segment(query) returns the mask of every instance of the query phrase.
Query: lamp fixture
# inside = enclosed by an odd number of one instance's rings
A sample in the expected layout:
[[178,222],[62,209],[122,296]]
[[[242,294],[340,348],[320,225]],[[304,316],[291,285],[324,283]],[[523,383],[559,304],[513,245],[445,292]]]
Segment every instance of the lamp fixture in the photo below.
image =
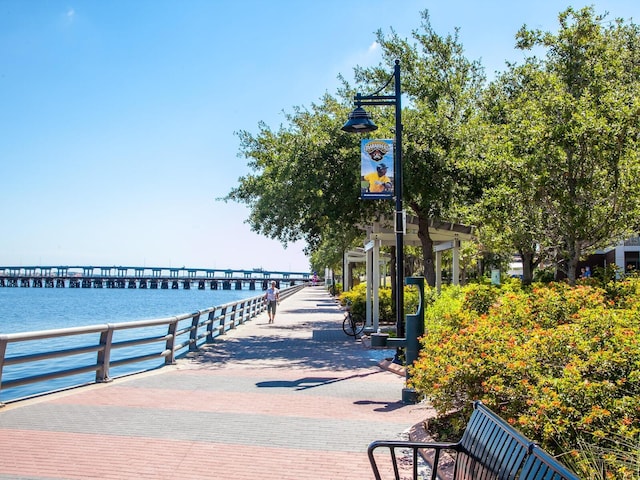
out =
[[367,112],[362,106],[358,105],[349,115],[347,121],[341,129],[346,132],[353,133],[362,133],[374,131],[378,129],[377,125],[373,122],[371,114]]

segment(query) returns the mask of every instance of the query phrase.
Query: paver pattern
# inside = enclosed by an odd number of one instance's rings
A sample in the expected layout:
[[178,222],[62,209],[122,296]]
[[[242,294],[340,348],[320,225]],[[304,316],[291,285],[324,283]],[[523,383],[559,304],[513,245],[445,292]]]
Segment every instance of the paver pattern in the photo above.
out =
[[281,302],[274,325],[268,323],[266,313],[226,334],[224,338],[178,360],[178,365],[118,379],[111,383],[79,388],[30,400],[11,403],[0,409],[0,479],[192,479],[259,480],[373,479],[365,450],[372,440],[395,438],[434,413],[427,405],[404,405],[401,401],[404,378],[379,367],[380,360],[391,352],[370,350],[341,331],[343,312],[323,287],[308,287]]

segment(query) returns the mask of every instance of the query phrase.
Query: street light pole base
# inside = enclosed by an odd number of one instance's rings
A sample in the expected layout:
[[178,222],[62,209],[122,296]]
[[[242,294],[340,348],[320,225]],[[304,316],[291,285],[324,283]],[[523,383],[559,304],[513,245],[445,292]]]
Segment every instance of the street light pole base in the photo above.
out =
[[419,403],[418,394],[416,390],[412,388],[403,388],[402,393],[402,403],[407,405]]

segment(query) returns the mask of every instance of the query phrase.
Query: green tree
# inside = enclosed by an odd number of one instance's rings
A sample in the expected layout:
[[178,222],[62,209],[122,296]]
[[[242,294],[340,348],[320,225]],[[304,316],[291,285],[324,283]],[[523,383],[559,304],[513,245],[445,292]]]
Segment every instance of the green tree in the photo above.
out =
[[514,219],[505,223],[512,227],[520,220],[524,227],[512,233],[515,247],[517,235],[524,233],[523,240],[530,250],[550,254],[559,270],[565,273],[570,283],[575,282],[576,266],[580,258],[637,230],[640,196],[638,144],[640,107],[640,33],[636,25],[618,20],[606,22],[606,15],[596,15],[591,6],[577,11],[570,8],[559,15],[560,28],[557,34],[522,28],[517,35],[517,46],[525,51],[539,46],[547,50],[544,62],[531,57],[521,67],[512,67],[509,80],[502,84],[507,94],[501,113],[504,123],[503,138],[508,149],[501,162],[501,167],[512,161],[510,183],[502,183],[492,199],[499,203],[511,198],[514,205],[508,212]]
[[[372,205],[359,201],[359,166],[352,156],[357,147],[357,139],[340,131],[348,112],[347,108],[329,95],[325,95],[321,103],[312,105],[310,110],[296,108],[293,113],[284,115],[288,124],[275,131],[262,122],[256,136],[244,130],[239,133],[241,155],[248,159],[252,172],[239,179],[239,183],[223,200],[245,203],[251,208],[247,222],[254,231],[278,240],[284,244],[301,239],[307,242],[307,253],[315,252],[328,238],[338,239],[344,247],[361,234],[357,226],[375,213]],[[334,264],[335,258],[327,258],[327,265]]]
[[490,173],[487,178],[482,197],[472,210],[478,224],[480,241],[486,251],[495,252],[519,253],[523,263],[523,284],[532,284],[534,271],[541,263],[549,259],[550,246],[542,229],[545,211],[536,191],[536,183],[527,165],[527,158],[519,153],[518,138],[514,138],[510,114],[513,102],[523,94],[527,87],[519,70],[513,67],[509,72],[500,75],[486,89],[483,96],[483,152]]
[[[372,87],[384,81],[395,59],[399,59],[402,69],[402,94],[408,98],[408,108],[403,109],[404,145],[403,159],[404,201],[418,218],[418,235],[421,241],[423,270],[428,285],[435,286],[433,242],[428,229],[430,219],[446,218],[453,221],[465,220],[460,215],[461,207],[475,202],[482,190],[482,169],[478,169],[479,154],[474,148],[476,131],[473,127],[484,79],[481,63],[466,59],[457,31],[452,35],[439,36],[430,25],[428,11],[423,11],[421,29],[413,32],[414,43],[400,37],[392,30],[390,36],[378,31],[377,38],[383,52],[383,64],[375,68],[357,70],[357,79]],[[380,122],[380,132],[390,134],[393,126],[391,111],[385,121]]]
[[[309,110],[297,108],[285,117],[287,124],[276,131],[261,123],[258,135],[240,132],[241,154],[248,159],[253,172],[241,178],[225,199],[246,203],[250,208],[249,224],[253,230],[285,243],[304,238],[311,253],[319,248],[328,235],[342,229],[346,245],[361,234],[357,226],[370,222],[382,213],[392,213],[392,203],[382,201],[363,202],[359,200],[359,164],[357,157],[359,137],[340,131],[353,100],[353,90],[346,82],[339,94],[345,101],[341,103],[329,95]],[[463,161],[470,135],[466,124],[474,113],[483,78],[479,63],[466,60],[456,34],[445,38],[438,36],[430,26],[428,14],[423,12],[423,32],[413,32],[417,46],[399,38],[394,31],[388,38],[379,31],[377,37],[383,51],[383,65],[369,69],[356,69],[356,77],[364,91],[376,89],[389,78],[390,65],[399,58],[403,69],[403,94],[410,98],[409,105],[403,112],[409,134],[405,138],[405,201],[419,217],[423,270],[429,284],[434,286],[433,244],[428,231],[429,220],[451,213],[461,197],[467,201],[478,193],[478,183]],[[381,108],[380,135],[392,136],[393,117],[391,108]]]
[[340,231],[333,231],[330,229],[323,235],[323,239],[311,254],[311,265],[313,270],[320,272],[327,266],[336,272],[341,272],[342,268],[342,263],[344,252],[347,247],[351,242],[342,236],[344,232]]

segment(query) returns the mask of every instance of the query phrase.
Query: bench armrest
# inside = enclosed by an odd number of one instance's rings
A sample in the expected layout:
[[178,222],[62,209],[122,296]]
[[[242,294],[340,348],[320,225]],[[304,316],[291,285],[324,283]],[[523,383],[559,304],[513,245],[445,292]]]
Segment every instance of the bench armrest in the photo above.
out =
[[[379,466],[385,465],[385,473],[392,473],[396,479],[405,478],[410,471],[413,479],[418,479],[420,467],[428,466],[431,470],[431,479],[435,480],[438,473],[438,467],[442,451],[463,451],[460,442],[423,442],[401,441],[373,441],[368,448],[368,455],[376,480],[383,480]],[[387,451],[376,455],[375,450],[385,450]]]

